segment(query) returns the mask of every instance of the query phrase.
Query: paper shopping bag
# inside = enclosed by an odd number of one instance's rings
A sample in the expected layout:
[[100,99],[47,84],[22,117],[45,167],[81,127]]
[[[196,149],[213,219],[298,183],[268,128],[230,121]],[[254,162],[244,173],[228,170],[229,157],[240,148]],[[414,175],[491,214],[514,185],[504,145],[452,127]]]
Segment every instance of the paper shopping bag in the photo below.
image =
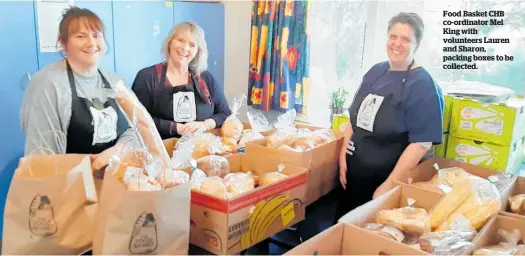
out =
[[93,212],[87,212],[86,207],[97,200],[91,168],[90,156],[84,155],[64,155],[53,155],[29,156],[22,158],[12,180],[6,201],[4,216],[3,239],[2,254],[78,254],[88,250],[91,246],[93,230]]
[[130,191],[110,172],[105,173],[97,211],[95,232],[93,240],[93,253],[118,255],[129,254],[188,254],[190,223],[190,184],[188,183],[169,188],[156,191]]

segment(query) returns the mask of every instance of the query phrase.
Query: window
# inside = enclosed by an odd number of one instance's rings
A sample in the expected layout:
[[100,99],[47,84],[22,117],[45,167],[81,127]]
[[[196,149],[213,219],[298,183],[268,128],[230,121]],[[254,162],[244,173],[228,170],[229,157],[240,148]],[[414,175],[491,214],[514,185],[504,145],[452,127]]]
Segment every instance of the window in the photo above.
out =
[[[364,73],[377,63],[387,60],[385,45],[387,38],[387,28],[389,19],[400,12],[416,12],[422,17],[425,25],[425,32],[421,45],[416,54],[416,60],[425,67],[439,84],[456,81],[461,79],[481,82],[513,89],[518,94],[525,96],[525,2],[512,0],[488,1],[476,0],[407,1],[392,0],[388,1],[312,1],[308,22],[311,38],[310,92],[307,104],[307,121],[319,125],[329,125],[330,115],[329,105],[331,92],[340,86],[350,91],[348,105],[359,86]],[[503,26],[478,26],[479,35],[464,35],[458,36],[477,38],[490,37],[509,38],[511,44],[469,44],[473,47],[482,46],[486,48],[486,55],[511,55],[515,58],[513,62],[483,61],[476,62],[478,70],[443,70],[443,47],[452,45],[443,43],[443,38],[447,38],[451,35],[443,35],[443,10],[454,11],[504,10],[505,14]]]

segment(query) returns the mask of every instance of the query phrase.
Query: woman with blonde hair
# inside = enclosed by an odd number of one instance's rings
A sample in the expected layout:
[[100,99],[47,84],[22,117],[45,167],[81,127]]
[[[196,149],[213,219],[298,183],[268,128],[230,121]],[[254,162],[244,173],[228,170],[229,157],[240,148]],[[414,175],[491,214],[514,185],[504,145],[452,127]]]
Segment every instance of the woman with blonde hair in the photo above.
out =
[[162,50],[165,56],[164,62],[145,68],[139,71],[132,86],[133,91],[152,117],[162,138],[179,137],[197,131],[207,131],[221,126],[226,118],[230,115],[231,111],[225,98],[223,87],[214,78],[211,73],[207,71],[207,65],[208,53],[203,31],[200,26],[193,22],[183,22],[176,25],[165,40]]

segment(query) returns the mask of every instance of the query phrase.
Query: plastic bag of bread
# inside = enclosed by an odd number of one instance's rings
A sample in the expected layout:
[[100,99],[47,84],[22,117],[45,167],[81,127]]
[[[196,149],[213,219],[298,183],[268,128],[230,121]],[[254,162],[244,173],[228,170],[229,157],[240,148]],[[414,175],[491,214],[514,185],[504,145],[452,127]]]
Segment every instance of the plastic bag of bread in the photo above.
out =
[[233,102],[231,108],[232,114],[228,117],[226,119],[223,124],[221,128],[221,133],[223,137],[231,138],[237,141],[241,138],[242,132],[244,130],[244,126],[237,116],[240,109],[243,104],[246,100],[246,95],[243,93],[241,97],[234,97]]
[[242,148],[246,146],[247,143],[253,141],[261,139],[265,138],[264,137],[260,132],[257,132],[252,129],[245,129],[242,134],[241,138],[238,143],[238,148]]
[[467,172],[461,168],[457,167],[450,167],[452,168],[440,169],[438,171],[437,184],[436,184],[443,192],[447,193],[457,184],[468,178],[472,175]]
[[[300,137],[296,139],[293,143],[292,147],[295,151],[302,152],[312,149],[316,147],[317,147],[316,140],[311,134],[310,136],[304,137]],[[283,145],[286,146],[288,145]]]
[[192,158],[197,160],[203,157],[210,155],[214,155],[222,153],[221,147],[223,145],[219,137],[208,132],[201,133],[197,131],[197,133],[186,135],[180,138],[176,145],[176,151],[184,148],[190,150],[192,153]]
[[336,139],[335,133],[330,129],[320,129],[313,131],[313,133],[311,136],[314,140],[317,147],[330,142]]
[[278,168],[278,171],[265,173],[264,174],[260,176],[259,183],[260,186],[262,186],[277,182],[288,177],[288,176],[282,173],[282,170],[284,170],[284,165],[280,164],[279,164],[277,168]]
[[228,137],[221,137],[220,139],[222,144],[221,151],[226,152],[232,153],[237,152],[238,147],[238,140],[234,138]]
[[519,230],[514,230],[510,232],[503,229],[499,229],[498,232],[501,238],[501,242],[499,244],[487,246],[474,251],[473,255],[518,255],[517,253],[521,251],[518,247],[518,243],[521,238],[521,234]]
[[518,214],[525,215],[525,194],[518,194],[509,198],[510,211],[513,213]]
[[202,183],[207,176],[206,175],[203,171],[197,168],[197,163],[196,161],[192,159],[190,162],[191,166],[191,173],[192,171],[190,178],[191,189],[194,190],[199,190]]
[[392,240],[399,242],[403,242],[405,238],[405,236],[402,231],[395,227],[390,225],[379,224],[375,223],[368,223],[363,227],[366,229],[377,234]]
[[507,188],[512,182],[515,178],[515,176],[511,174],[507,173],[499,172],[499,173],[492,175],[488,177],[488,180],[494,184],[498,190],[499,191],[501,192]]
[[202,193],[216,197],[222,199],[226,199],[228,198],[225,184],[224,184],[222,179],[218,177],[207,177],[202,180],[202,181],[199,187],[198,191]]
[[126,86],[122,80],[116,83],[114,88],[116,93],[116,101],[127,118],[129,123],[138,134],[137,139],[141,142],[141,146],[143,146],[161,166],[162,170],[171,170],[172,168],[170,158],[159,133],[153,120],[148,112],[136,97],[134,93]]
[[225,176],[229,173],[230,173],[230,168],[228,160],[225,157],[213,155],[211,155],[199,159],[198,161],[197,159],[197,168],[205,172],[208,177],[212,177],[214,176],[223,178]]
[[162,189],[161,184],[154,179],[150,177],[143,173],[141,169],[137,168],[130,167],[123,178],[123,182],[129,191],[158,191]]
[[476,230],[472,229],[469,224],[467,219],[461,217],[452,225],[450,230],[443,231],[429,232],[422,235],[419,242],[421,249],[434,255],[468,255],[472,253],[476,246],[471,242],[477,233]]
[[396,209],[387,210],[383,210],[379,211],[376,217],[376,222],[380,224],[385,224],[394,226],[398,228],[405,233],[409,233],[421,235],[422,234],[430,231],[429,220],[426,209],[413,207],[413,204],[416,202],[412,199],[409,199],[408,206]]
[[495,185],[487,180],[473,175],[469,175],[472,193],[468,193],[468,197],[457,205],[456,207],[436,229],[438,231],[448,230],[458,217],[462,216],[466,218],[473,229],[479,229],[484,225],[489,218],[497,214],[501,206],[501,201],[499,192]]
[[230,173],[226,175],[223,179],[224,184],[225,184],[229,199],[252,190],[255,188],[255,183],[253,175],[249,172],[247,173],[239,172],[237,173]]
[[276,149],[284,145],[292,146],[293,142],[299,137],[298,130],[294,125],[296,115],[295,108],[276,118],[279,120],[275,124],[276,131],[269,135],[267,139],[267,147]]

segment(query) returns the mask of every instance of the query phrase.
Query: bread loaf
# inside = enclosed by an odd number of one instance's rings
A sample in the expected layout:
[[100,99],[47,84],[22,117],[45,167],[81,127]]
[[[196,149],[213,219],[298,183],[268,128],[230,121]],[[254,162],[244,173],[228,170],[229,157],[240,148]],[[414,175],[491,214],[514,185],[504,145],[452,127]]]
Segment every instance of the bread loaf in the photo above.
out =
[[269,184],[279,181],[288,177],[287,175],[283,174],[280,172],[270,172],[262,175],[259,182],[260,186],[268,185]]

